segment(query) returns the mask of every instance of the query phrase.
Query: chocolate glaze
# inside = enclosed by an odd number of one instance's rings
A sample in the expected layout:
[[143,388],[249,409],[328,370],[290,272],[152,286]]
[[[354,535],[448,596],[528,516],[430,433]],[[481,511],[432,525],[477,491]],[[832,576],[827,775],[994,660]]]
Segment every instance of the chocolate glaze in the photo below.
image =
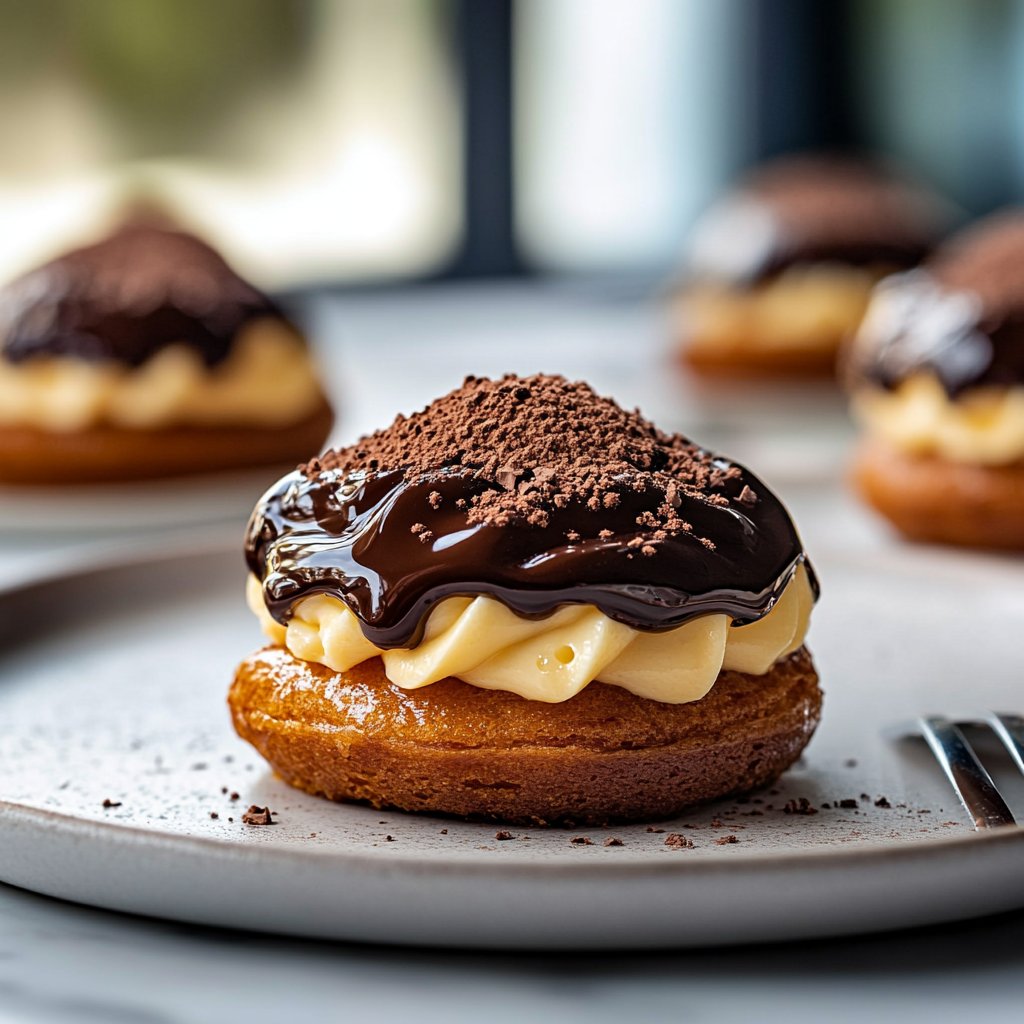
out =
[[690,256],[691,275],[749,287],[763,282],[792,267],[822,263],[861,267],[882,273],[916,266],[930,252],[950,217],[938,199],[897,179],[869,163],[828,156],[803,156],[781,159],[757,169],[738,188],[710,209],[696,226]]
[[209,367],[225,359],[238,329],[250,319],[283,315],[268,298],[241,279],[215,251],[192,235],[152,227],[128,226],[100,243],[68,253],[0,289],[0,355],[13,363],[41,356],[70,356],[90,361],[115,360],[134,367],[171,344],[184,343],[197,351]]
[[1005,212],[978,224],[940,250],[924,269],[890,277],[877,287],[868,315],[853,345],[848,362],[848,374],[856,386],[862,379],[890,389],[915,372],[931,372],[941,381],[951,398],[972,386],[988,385],[1007,386],[1024,384],[1024,220],[1024,210]]
[[[471,525],[456,503],[494,486],[462,471],[440,471],[408,481],[402,471],[377,473],[324,471],[310,481],[301,471],[286,476],[262,498],[250,522],[245,549],[249,566],[263,582],[264,597],[271,614],[284,624],[298,600],[322,592],[344,600],[357,616],[365,637],[381,648],[408,648],[419,642],[427,613],[435,603],[451,595],[488,594],[526,617],[544,617],[568,602],[594,605],[610,617],[642,631],[668,630],[702,614],[720,612],[746,623],[766,615],[805,556],[798,535],[782,503],[753,475],[744,470],[721,489],[729,502],[720,506],[695,495],[682,495],[678,513],[693,529],[661,541],[652,557],[626,545],[639,535],[636,518],[664,501],[664,493],[626,491],[618,508],[591,510],[577,501],[553,512],[548,527],[532,527],[520,521],[507,526]],[[423,544],[411,527],[423,522],[433,535]],[[757,493],[753,504],[738,501],[745,485]],[[427,500],[431,490],[442,495],[436,509]],[[600,539],[601,530],[612,530],[611,538]],[[574,530],[580,540],[566,538]]]

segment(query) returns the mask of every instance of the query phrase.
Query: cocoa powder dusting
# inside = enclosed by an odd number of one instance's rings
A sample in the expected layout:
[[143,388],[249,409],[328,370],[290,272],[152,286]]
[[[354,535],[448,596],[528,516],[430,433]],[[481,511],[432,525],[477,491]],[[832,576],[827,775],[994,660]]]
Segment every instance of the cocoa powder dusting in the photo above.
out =
[[[543,375],[521,378],[509,374],[497,380],[467,376],[462,387],[409,417],[399,415],[391,426],[371,434],[348,448],[330,451],[301,468],[309,480],[324,471],[371,473],[404,470],[407,481],[423,479],[444,470],[495,484],[466,502],[468,523],[502,527],[516,521],[547,528],[551,511],[577,501],[594,512],[618,506],[623,491],[659,491],[664,498],[656,512],[645,516],[639,547],[643,556],[655,555],[659,541],[692,528],[675,514],[683,495],[718,505],[729,505],[729,499],[719,492],[726,482],[738,478],[742,471],[698,448],[682,435],[662,432],[636,411],[628,412],[584,383]],[[441,496],[433,491],[428,502],[436,508]],[[427,531],[424,523],[413,528],[423,539]],[[705,546],[713,548],[712,541],[698,537]]]

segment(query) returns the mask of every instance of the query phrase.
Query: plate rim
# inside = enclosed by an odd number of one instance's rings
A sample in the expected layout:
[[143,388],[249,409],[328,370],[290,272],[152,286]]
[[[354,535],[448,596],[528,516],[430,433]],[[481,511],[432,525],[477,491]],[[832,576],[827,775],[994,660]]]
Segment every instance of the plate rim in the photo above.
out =
[[[156,842],[172,847],[183,846],[194,852],[211,851],[254,859],[277,858],[285,860],[338,861],[356,869],[391,870],[396,867],[415,868],[419,873],[488,875],[499,869],[505,877],[567,874],[589,880],[611,875],[648,876],[714,874],[738,870],[741,864],[767,871],[785,869],[798,864],[811,868],[818,863],[824,867],[875,860],[915,861],[922,856],[952,856],[973,845],[1005,845],[1024,844],[1024,827],[1016,825],[987,830],[975,830],[933,839],[876,840],[802,850],[745,852],[735,859],[697,857],[645,862],[637,859],[594,861],[563,855],[556,859],[510,860],[471,858],[416,857],[398,849],[383,858],[334,846],[323,849],[229,842],[207,837],[85,818],[0,799],[0,821],[13,817],[32,820],[39,826],[52,825],[69,831],[99,831],[114,840]],[[417,820],[431,817],[388,809]]]

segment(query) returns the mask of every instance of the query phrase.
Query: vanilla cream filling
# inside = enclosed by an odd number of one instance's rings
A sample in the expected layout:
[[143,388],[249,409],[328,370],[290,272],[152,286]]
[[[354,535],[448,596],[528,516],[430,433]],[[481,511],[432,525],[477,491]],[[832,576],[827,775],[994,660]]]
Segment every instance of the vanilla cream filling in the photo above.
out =
[[877,275],[860,268],[823,264],[790,268],[766,283],[748,289],[708,283],[695,283],[682,294],[679,310],[691,351],[705,350],[716,353],[754,349],[769,351],[818,351],[835,349],[847,334],[855,330],[863,317]]
[[177,426],[210,427],[244,425],[274,427],[297,423],[313,413],[322,401],[322,394],[309,352],[295,330],[279,318],[263,318],[242,326],[225,360],[208,368],[194,348],[180,343],[162,349],[136,369],[111,361],[99,363],[62,356],[32,358],[16,364],[0,359],[0,426],[25,426],[53,432],[74,432],[105,424],[130,429],[153,429]]
[[723,668],[760,675],[803,644],[814,599],[806,570],[802,564],[768,615],[750,625],[734,626],[725,614],[707,614],[665,633],[640,632],[611,619],[591,605],[568,605],[541,620],[524,619],[498,601],[487,596],[446,598],[429,613],[422,642],[413,649],[380,650],[364,638],[355,615],[340,599],[321,594],[300,600],[287,627],[274,620],[266,609],[259,579],[250,575],[245,596],[267,637],[301,659],[320,663],[340,673],[379,654],[389,679],[404,689],[416,689],[452,676],[478,687],[511,691],[529,699],[553,703],[568,700],[593,680],[620,686],[641,697],[667,703],[684,703],[698,700],[709,691]]
[[951,400],[940,381],[932,373],[919,373],[905,380],[892,390],[871,387],[860,390],[853,395],[853,411],[869,432],[900,451],[914,455],[935,455],[951,461],[989,465],[1005,465],[1024,459],[1024,387],[982,386],[971,388]]

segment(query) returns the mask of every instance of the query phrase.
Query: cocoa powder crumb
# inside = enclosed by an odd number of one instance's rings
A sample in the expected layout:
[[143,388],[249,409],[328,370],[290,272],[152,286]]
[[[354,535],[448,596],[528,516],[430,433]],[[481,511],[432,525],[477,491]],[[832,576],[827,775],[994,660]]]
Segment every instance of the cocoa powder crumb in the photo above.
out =
[[242,815],[242,822],[249,825],[262,826],[274,824],[269,808],[252,805]]
[[660,828],[656,828],[652,826],[648,826],[646,829],[647,833],[664,833],[665,830]]
[[[636,412],[626,412],[611,399],[598,396],[587,384],[545,374],[522,379],[510,374],[496,380],[468,377],[458,389],[409,417],[399,416],[391,426],[364,437],[350,447],[330,451],[301,468],[310,480],[322,472],[402,472],[408,481],[435,479],[439,474],[468,476],[493,485],[457,507],[466,509],[468,523],[504,526],[516,520],[546,529],[550,512],[574,502],[594,510],[616,508],[624,489],[654,493],[659,513],[643,523],[650,531],[687,532],[688,528],[671,511],[680,505],[680,495],[717,505],[729,505],[728,497],[714,492],[739,479],[740,470],[698,448],[682,435],[662,432]],[[428,500],[436,509],[441,494],[434,490]],[[712,550],[714,545],[705,538],[696,538]]]
[[622,846],[623,842],[616,838],[609,838],[604,841],[603,846],[605,847]]
[[108,797],[103,800],[102,806],[105,808],[114,808],[122,806],[122,802],[118,801],[111,801]]
[[507,841],[513,839],[511,832],[504,830],[500,830],[495,833],[494,838],[499,841]]
[[811,806],[809,801],[806,797],[802,797],[797,800],[792,800],[788,801],[783,809],[786,814],[813,815],[818,813],[818,809]]
[[592,845],[591,840],[584,836],[576,836],[569,839],[570,844],[579,845]]
[[854,808],[858,807],[858,801],[853,798],[848,798],[846,799],[841,799],[839,802],[839,808]]
[[435,510],[441,505],[442,499],[442,495],[437,491],[432,491],[428,496],[428,502]]
[[891,808],[891,804],[885,796],[881,796],[875,801],[874,806],[881,808]]
[[219,815],[218,812],[210,812],[209,817],[214,820],[215,820],[219,819]]
[[448,830],[446,829],[442,829],[439,834],[444,835],[448,834]]
[[715,840],[716,845],[721,845],[734,844],[739,842],[738,837],[731,834],[719,838]]
[[693,841],[680,834],[675,833],[671,833],[666,836],[664,845],[670,848],[677,849],[693,849]]
[[758,498],[756,492],[747,485],[744,485],[737,499],[741,503],[752,506],[757,502]]

